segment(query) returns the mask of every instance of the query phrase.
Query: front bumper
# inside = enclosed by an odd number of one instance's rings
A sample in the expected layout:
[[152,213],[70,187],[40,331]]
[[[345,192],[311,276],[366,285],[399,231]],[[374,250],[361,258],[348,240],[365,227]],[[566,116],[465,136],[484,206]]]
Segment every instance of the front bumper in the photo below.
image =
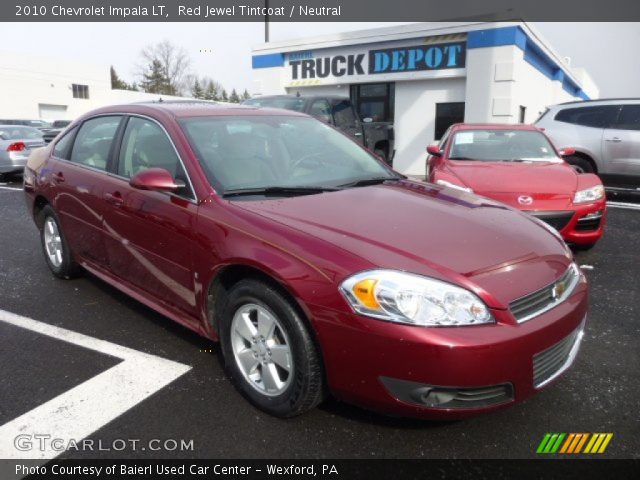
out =
[[[550,310],[526,322],[518,324],[507,310],[492,310],[496,324],[479,326],[430,328],[400,325],[315,306],[311,308],[323,353],[329,386],[336,397],[387,414],[432,419],[451,419],[462,418],[497,409],[525,400],[555,380],[555,376],[537,387],[534,375],[534,358],[557,345],[580,329],[586,315],[588,299],[586,284],[583,277],[570,297]],[[390,386],[389,379],[396,383],[411,382],[419,387],[436,387],[439,393],[448,388],[457,388],[466,396],[486,393],[488,389],[506,385],[507,397],[498,398],[497,403],[475,404],[469,409],[457,402],[451,409],[433,402],[421,402],[419,394],[408,397]],[[560,374],[568,367],[569,363],[557,369]]]
[[524,211],[548,223],[559,231],[560,234],[567,243],[579,245],[590,245],[595,243],[603,236],[607,212],[605,199],[599,201],[582,205],[572,205],[571,210],[553,211],[546,211],[542,210],[532,211]]

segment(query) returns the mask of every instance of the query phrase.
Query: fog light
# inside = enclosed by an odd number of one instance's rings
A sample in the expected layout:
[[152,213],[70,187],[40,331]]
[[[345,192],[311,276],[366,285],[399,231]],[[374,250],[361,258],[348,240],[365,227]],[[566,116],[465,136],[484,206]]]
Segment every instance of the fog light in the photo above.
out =
[[391,395],[400,401],[429,408],[450,409],[465,409],[484,408],[514,401],[513,384],[508,383],[488,386],[474,387],[453,387],[426,385],[415,382],[385,377],[379,378]]

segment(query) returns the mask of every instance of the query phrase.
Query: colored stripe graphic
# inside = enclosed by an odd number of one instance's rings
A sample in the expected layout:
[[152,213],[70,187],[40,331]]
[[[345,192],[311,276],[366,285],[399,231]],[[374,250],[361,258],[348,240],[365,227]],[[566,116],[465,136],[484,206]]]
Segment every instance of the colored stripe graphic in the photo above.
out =
[[565,454],[577,454],[581,453],[588,454],[599,454],[604,453],[613,436],[613,433],[571,433],[567,434],[563,433],[546,433],[536,451],[539,454],[552,454],[556,453]]

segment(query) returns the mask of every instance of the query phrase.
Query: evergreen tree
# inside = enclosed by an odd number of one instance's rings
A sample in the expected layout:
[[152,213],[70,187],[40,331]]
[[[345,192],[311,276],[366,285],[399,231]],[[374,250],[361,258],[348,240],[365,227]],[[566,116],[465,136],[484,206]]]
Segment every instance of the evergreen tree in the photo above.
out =
[[148,65],[147,70],[143,73],[140,85],[145,92],[150,93],[170,95],[175,94],[174,90],[171,86],[169,80],[165,74],[161,62],[157,60],[153,60],[151,64]]
[[224,102],[228,102],[229,100],[228,94],[227,93],[225,89],[223,87],[221,95],[220,100]]
[[203,93],[203,99],[209,100],[210,101],[214,101],[218,100],[218,94],[215,83],[213,81],[209,81],[206,83],[206,87]]
[[204,99],[205,97],[205,92],[203,88],[202,88],[198,79],[196,78],[192,87],[191,92],[193,97],[197,99]]
[[229,97],[229,101],[232,103],[239,103],[240,101],[240,99],[237,93],[235,88],[233,88],[231,93]]
[[251,97],[249,93],[245,87],[245,89],[243,93],[241,98],[243,101],[246,100],[250,99]]
[[110,67],[111,85],[111,89],[130,90],[137,90],[135,83],[130,85],[121,79],[116,72],[113,66]]

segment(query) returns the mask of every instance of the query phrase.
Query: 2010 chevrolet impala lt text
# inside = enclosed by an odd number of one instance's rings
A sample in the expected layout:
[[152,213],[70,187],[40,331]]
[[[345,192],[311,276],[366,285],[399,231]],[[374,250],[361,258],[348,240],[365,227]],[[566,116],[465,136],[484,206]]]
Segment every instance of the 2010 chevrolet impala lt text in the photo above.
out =
[[154,309],[206,337],[219,341],[226,368],[236,387],[256,406],[276,416],[294,416],[318,405],[327,394],[383,413],[428,418],[458,418],[496,409],[527,399],[571,366],[581,342],[588,301],[586,280],[560,236],[541,221],[504,205],[458,189],[412,181],[397,174],[376,157],[328,125],[302,114],[282,110],[166,102],[110,107],[91,112],[70,125],[51,145],[32,154],[23,179],[28,206],[40,231],[45,259],[54,275],[68,279],[84,269]]

